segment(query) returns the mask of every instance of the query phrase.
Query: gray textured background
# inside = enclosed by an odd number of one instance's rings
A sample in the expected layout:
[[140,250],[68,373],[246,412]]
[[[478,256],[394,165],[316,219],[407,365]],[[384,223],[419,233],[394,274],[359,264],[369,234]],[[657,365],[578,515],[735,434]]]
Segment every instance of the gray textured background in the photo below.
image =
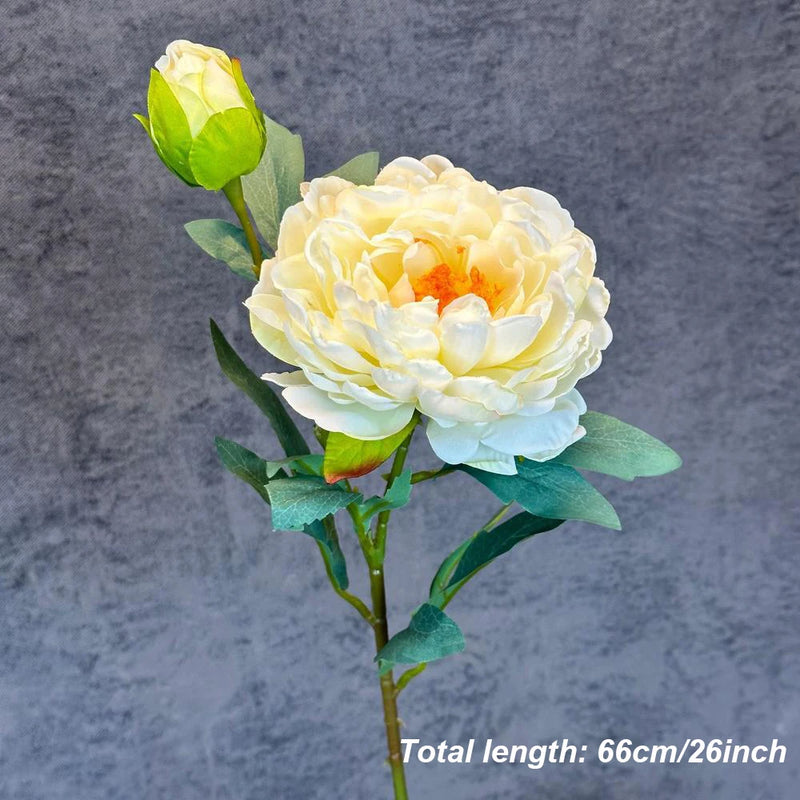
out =
[[[676,446],[686,465],[673,476],[630,484],[600,480],[624,521],[623,534],[574,523],[530,543],[483,574],[449,609],[467,634],[468,652],[431,668],[401,699],[406,732],[430,742],[488,737],[515,744],[568,738],[594,747],[604,736],[680,744],[686,736],[731,738],[753,744],[779,737],[790,749],[783,766],[554,766],[535,773],[520,766],[411,766],[408,775],[415,800],[454,797],[481,799],[796,798],[800,752],[797,359],[798,347],[798,4],[757,0],[598,2],[236,2],[5,2],[0,110],[2,269],[0,627],[0,796],[4,800],[381,798],[389,796],[377,690],[361,620],[333,596],[307,538],[270,532],[269,518],[254,493],[221,471],[211,437],[223,433],[272,456],[278,449],[257,411],[219,375],[206,332],[212,314],[255,366],[273,368],[247,335],[243,283],[194,249],[180,229],[189,218],[225,214],[221,198],[182,186],[161,166],[130,112],[143,109],[148,67],[171,38],[186,36],[239,54],[258,100],[269,114],[304,134],[312,176],[372,146],[391,156],[440,152],[499,186],[532,184],[556,193],[598,245],[600,272],[612,291],[613,344],[602,369],[582,386],[590,406],[639,424]],[[423,485],[414,506],[396,514],[388,570],[395,628],[421,599],[436,563],[495,504],[463,477],[453,477],[445,494]],[[347,542],[355,588],[363,591],[366,578]],[[418,465],[432,462],[422,439],[413,454]]]

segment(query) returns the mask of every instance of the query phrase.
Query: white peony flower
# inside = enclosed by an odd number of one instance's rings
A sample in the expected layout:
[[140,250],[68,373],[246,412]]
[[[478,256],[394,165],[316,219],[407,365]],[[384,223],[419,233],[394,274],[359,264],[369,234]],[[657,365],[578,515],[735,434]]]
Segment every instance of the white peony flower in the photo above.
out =
[[289,208],[282,219],[276,256],[263,263],[260,280],[247,302],[254,336],[269,352],[298,369],[262,377],[281,386],[288,405],[323,428],[361,439],[380,439],[401,430],[417,408],[427,419],[427,435],[434,452],[447,464],[463,463],[496,473],[515,474],[515,455],[541,461],[555,456],[585,433],[577,420],[586,407],[575,383],[600,365],[602,350],[611,342],[611,330],[604,318],[610,298],[601,280],[593,276],[596,255],[591,239],[574,227],[570,214],[548,193],[525,187],[499,191],[439,155],[418,160],[403,156],[386,165],[372,186],[357,186],[337,177],[318,178],[302,186],[303,201]]

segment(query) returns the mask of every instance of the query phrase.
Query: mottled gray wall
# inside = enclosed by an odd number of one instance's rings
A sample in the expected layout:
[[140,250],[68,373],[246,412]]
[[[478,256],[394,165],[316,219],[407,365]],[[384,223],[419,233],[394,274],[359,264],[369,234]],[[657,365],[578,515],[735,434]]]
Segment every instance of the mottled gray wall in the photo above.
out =
[[[790,749],[783,766],[553,766],[536,773],[519,766],[412,766],[408,773],[415,800],[454,797],[479,799],[795,798],[800,758],[797,357],[798,349],[798,5],[764,0],[393,2],[5,2],[0,109],[2,271],[0,629],[0,796],[4,800],[384,798],[389,791],[368,632],[330,590],[309,539],[271,532],[267,513],[253,492],[221,471],[211,437],[223,433],[271,456],[279,451],[258,413],[218,372],[206,332],[212,314],[259,369],[273,368],[247,334],[242,282],[193,248],[180,229],[189,218],[225,214],[221,198],[182,186],[160,165],[130,112],[143,109],[148,67],[170,39],[186,36],[239,54],[255,94],[268,113],[304,134],[311,176],[373,146],[383,158],[441,152],[497,185],[531,184],[553,191],[598,244],[600,273],[611,288],[615,339],[602,369],[582,386],[591,406],[643,425],[684,455],[684,469],[666,478],[629,484],[600,480],[624,520],[623,534],[575,523],[534,541],[486,571],[449,609],[468,637],[467,653],[432,667],[401,699],[407,733],[431,742],[491,736],[505,742],[545,742],[561,736],[592,746],[607,736],[652,743],[721,736],[752,744],[778,736]],[[456,476],[443,494],[424,484],[416,505],[397,514],[388,568],[394,626],[420,601],[437,561],[494,505],[489,495]],[[346,544],[356,590],[366,586],[349,539]],[[433,462],[422,439],[413,454],[417,464]]]

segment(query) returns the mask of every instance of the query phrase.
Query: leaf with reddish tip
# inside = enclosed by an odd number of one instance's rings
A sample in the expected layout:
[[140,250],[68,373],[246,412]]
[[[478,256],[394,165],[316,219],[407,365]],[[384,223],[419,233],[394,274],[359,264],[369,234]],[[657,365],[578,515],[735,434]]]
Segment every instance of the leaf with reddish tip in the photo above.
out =
[[353,438],[341,433],[329,432],[326,443],[323,471],[326,482],[331,484],[343,479],[359,477],[368,473],[377,468],[391,456],[409,435],[417,423],[415,416],[405,427],[396,433],[383,439],[366,441]]

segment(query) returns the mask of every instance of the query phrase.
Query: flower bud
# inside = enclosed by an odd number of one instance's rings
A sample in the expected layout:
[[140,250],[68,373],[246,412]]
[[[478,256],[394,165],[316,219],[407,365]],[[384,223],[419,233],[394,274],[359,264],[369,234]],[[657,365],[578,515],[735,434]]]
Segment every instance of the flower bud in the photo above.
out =
[[169,169],[191,186],[199,185],[210,190],[220,190],[232,180],[250,172],[257,166],[264,151],[266,136],[262,112],[257,108],[252,94],[243,77],[239,60],[229,58],[224,51],[182,40],[170,43],[151,71],[148,98],[148,119],[138,114],[134,115],[145,127],[159,156]]

